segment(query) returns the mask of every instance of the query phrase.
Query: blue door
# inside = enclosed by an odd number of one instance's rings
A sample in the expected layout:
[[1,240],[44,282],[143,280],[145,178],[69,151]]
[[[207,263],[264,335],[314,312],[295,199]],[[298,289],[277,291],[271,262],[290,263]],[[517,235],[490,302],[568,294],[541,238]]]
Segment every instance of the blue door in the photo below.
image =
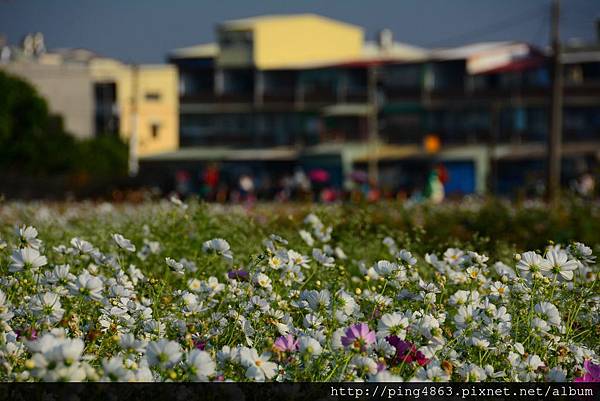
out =
[[443,163],[443,164],[447,171],[447,180],[444,186],[444,188],[446,195],[463,195],[475,193],[475,167],[473,161],[448,161]]

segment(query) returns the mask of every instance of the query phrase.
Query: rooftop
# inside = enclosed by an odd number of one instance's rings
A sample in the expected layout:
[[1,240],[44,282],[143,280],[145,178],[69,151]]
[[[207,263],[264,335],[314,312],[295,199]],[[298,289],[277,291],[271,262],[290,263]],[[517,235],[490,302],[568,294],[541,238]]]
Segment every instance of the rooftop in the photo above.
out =
[[289,22],[292,20],[303,20],[310,19],[330,23],[334,23],[340,25],[345,25],[357,29],[362,29],[361,27],[315,14],[307,13],[302,14],[276,14],[257,16],[239,19],[229,20],[222,23],[218,26],[229,29],[240,30],[252,29],[258,24],[278,22]]
[[170,52],[169,56],[173,58],[213,58],[217,56],[219,52],[219,46],[215,43],[205,43],[207,44],[202,44],[186,47],[175,49]]

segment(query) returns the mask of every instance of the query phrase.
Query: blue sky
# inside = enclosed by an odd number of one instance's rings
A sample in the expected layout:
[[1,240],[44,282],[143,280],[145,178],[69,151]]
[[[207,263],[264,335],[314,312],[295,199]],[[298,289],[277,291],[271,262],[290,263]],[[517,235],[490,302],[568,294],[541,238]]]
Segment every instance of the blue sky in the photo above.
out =
[[[85,47],[104,55],[130,62],[162,62],[170,49],[212,41],[214,37],[214,25],[224,20],[273,13],[290,13],[313,12],[365,27],[369,39],[381,28],[391,28],[396,40],[427,47],[449,46],[479,41],[498,40],[522,40],[543,46],[548,43],[549,14],[550,0],[307,0],[220,0],[216,1],[166,0],[0,0],[0,33],[5,33],[12,44],[18,41],[28,32],[39,31],[44,32],[48,48],[67,47]],[[590,41],[595,40],[594,19],[600,17],[600,0],[563,0],[562,37],[565,41],[574,38]]]

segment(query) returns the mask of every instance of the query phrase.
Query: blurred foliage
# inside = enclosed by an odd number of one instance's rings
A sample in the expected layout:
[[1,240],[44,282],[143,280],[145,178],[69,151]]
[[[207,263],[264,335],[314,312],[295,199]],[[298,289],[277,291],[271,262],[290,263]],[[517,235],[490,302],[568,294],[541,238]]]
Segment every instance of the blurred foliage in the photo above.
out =
[[[6,232],[0,231],[0,237],[7,238],[15,225],[32,224],[45,233],[45,239],[51,244],[68,243],[73,236],[80,236],[97,244],[105,243],[112,233],[119,232],[139,245],[145,241],[144,226],[152,233],[151,239],[160,241],[164,252],[160,257],[156,256],[156,263],[162,267],[165,256],[186,254],[194,257],[201,254],[202,242],[218,237],[227,239],[240,262],[246,263],[263,250],[262,241],[271,234],[278,234],[288,240],[290,248],[311,252],[297,232],[301,228],[308,229],[302,222],[308,213],[315,213],[325,225],[332,227],[332,243],[343,244],[343,249],[351,261],[365,260],[372,263],[388,252],[382,240],[388,236],[393,238],[399,247],[408,249],[423,259],[426,253],[442,254],[449,246],[486,254],[493,260],[511,264],[515,253],[530,250],[542,250],[553,242],[567,245],[575,241],[583,242],[593,248],[595,253],[600,253],[600,204],[567,199],[558,209],[549,209],[542,203],[518,205],[491,199],[487,201],[477,201],[433,206],[421,205],[406,206],[398,203],[313,205],[309,204],[258,204],[251,208],[190,202],[186,214],[166,202],[131,205],[83,203],[0,203],[0,221],[4,221]],[[353,271],[358,267],[349,261],[348,270]]]
[[127,170],[128,148],[117,136],[103,135],[92,139],[78,140],[65,131],[61,118],[50,114],[47,103],[30,84],[23,80],[0,71],[0,169],[6,174],[44,176],[61,174],[74,175],[82,175],[100,178],[124,175]]

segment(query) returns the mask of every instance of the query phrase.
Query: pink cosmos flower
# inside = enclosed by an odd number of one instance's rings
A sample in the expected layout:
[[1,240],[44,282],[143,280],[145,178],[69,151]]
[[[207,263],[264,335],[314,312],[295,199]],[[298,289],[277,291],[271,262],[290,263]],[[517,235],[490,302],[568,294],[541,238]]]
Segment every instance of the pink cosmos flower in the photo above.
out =
[[17,335],[17,339],[19,339],[22,337],[24,337],[30,340],[35,340],[38,338],[37,333],[37,331],[32,327],[29,328],[21,330],[19,329],[15,330],[15,334]]
[[346,330],[345,335],[341,337],[342,344],[346,347],[351,347],[357,350],[365,351],[368,346],[376,341],[376,337],[375,332],[370,330],[368,325],[364,323],[358,323],[351,326]]
[[278,338],[274,343],[273,348],[280,352],[284,352],[288,351],[292,352],[298,349],[298,340],[294,339],[293,335],[287,334],[286,336],[282,336]]
[[592,363],[590,359],[584,361],[584,367],[586,371],[585,376],[581,377],[574,378],[573,382],[600,382],[600,365]]

